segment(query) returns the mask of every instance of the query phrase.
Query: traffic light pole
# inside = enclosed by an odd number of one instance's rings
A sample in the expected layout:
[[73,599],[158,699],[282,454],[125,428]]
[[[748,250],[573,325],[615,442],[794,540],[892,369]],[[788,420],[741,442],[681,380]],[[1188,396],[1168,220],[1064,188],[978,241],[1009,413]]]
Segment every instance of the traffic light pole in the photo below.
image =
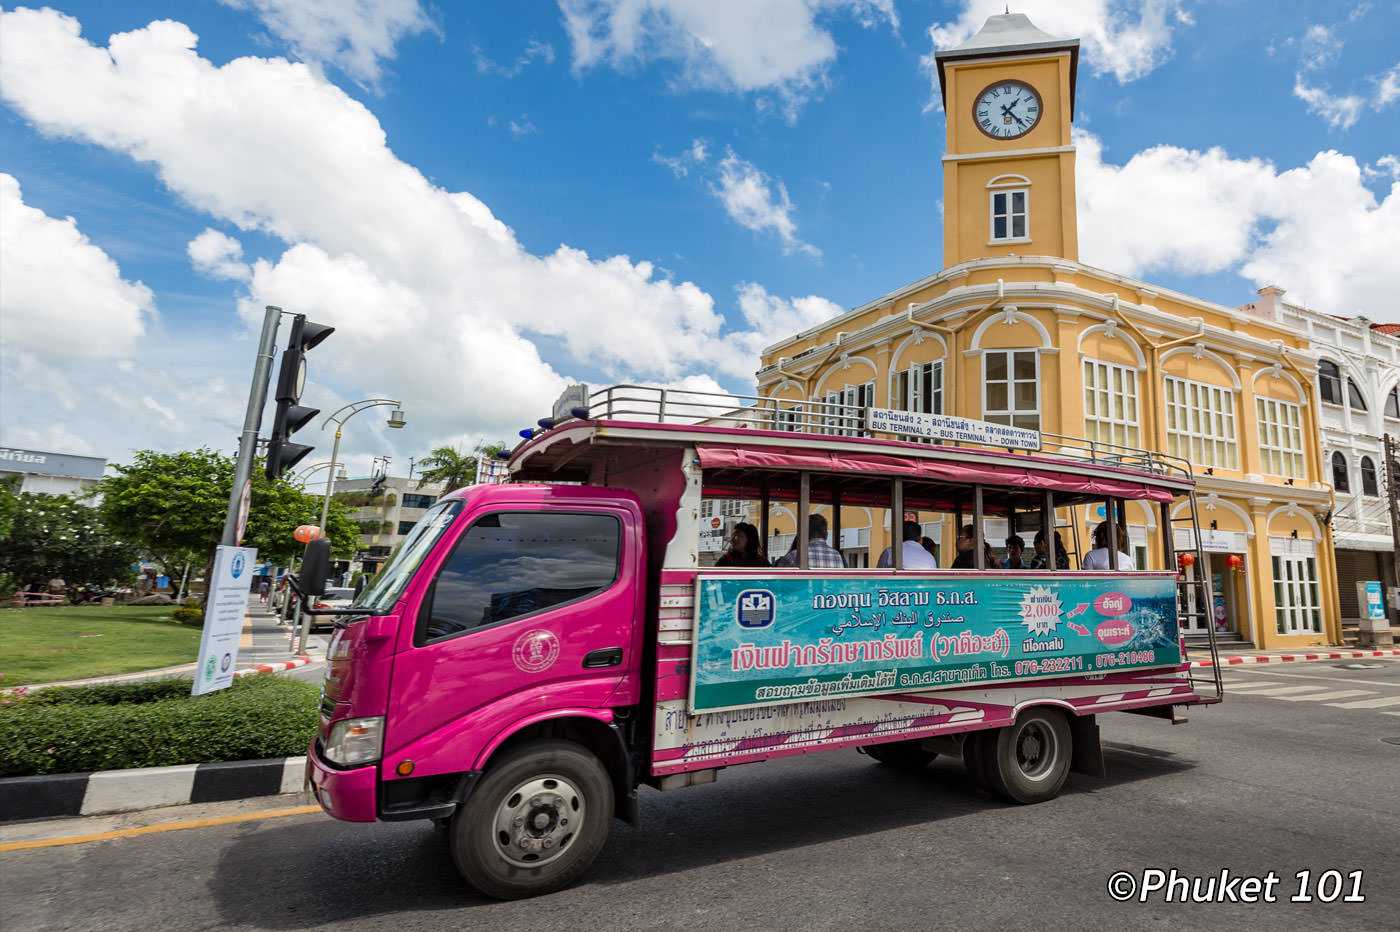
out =
[[239,524],[244,489],[250,480],[256,452],[262,412],[266,401],[277,332],[282,311],[279,307],[268,305],[265,312],[236,464],[234,480],[230,493],[226,517],[220,541],[222,545],[236,545],[239,541]]

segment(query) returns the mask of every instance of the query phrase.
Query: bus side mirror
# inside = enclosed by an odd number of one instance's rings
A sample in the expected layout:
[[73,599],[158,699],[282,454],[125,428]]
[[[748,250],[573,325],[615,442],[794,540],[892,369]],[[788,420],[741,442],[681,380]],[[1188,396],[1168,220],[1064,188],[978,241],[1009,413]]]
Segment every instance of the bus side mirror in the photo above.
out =
[[315,597],[324,595],[330,571],[331,544],[329,540],[321,538],[307,543],[304,554],[302,567],[298,575],[299,593],[305,597]]

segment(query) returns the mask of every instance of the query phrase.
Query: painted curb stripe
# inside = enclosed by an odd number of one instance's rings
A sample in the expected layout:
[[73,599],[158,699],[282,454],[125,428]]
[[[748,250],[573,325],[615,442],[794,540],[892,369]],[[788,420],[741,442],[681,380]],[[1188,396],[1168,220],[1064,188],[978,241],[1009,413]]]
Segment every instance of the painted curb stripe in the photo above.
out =
[[[1395,649],[1336,651],[1321,653],[1258,655],[1227,655],[1220,658],[1219,665],[1223,666],[1230,665],[1300,662],[1313,662],[1325,660],[1354,659],[1381,657],[1400,657],[1400,648]],[[1191,668],[1208,668],[1216,665],[1216,661],[1208,660],[1191,661]]]
[[25,820],[51,817],[80,815],[90,774],[75,774],[45,775],[0,779],[0,812],[5,820]]
[[179,805],[261,797],[300,791],[307,758],[303,757],[122,770],[77,774],[43,775],[0,779],[0,821],[16,821],[64,816],[97,815]]

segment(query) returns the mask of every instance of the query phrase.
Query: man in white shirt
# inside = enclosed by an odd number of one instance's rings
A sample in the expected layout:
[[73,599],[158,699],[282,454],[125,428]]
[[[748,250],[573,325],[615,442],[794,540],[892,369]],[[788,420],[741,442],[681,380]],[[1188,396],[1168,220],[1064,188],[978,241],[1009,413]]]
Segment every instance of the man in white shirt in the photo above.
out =
[[[920,543],[921,529],[918,523],[907,521],[903,523],[901,548],[903,569],[938,569],[937,560]],[[886,548],[879,558],[877,566],[881,568],[890,568],[894,566],[892,548]]]

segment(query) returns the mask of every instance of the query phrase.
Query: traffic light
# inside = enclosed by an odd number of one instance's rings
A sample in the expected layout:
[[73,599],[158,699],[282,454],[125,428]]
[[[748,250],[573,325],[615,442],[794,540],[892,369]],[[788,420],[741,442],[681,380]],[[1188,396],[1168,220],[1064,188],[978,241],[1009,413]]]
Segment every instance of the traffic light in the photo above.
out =
[[335,328],[308,321],[304,315],[296,315],[293,320],[287,346],[282,356],[275,394],[276,410],[267,452],[266,475],[269,480],[275,480],[309,454],[315,447],[289,441],[290,435],[303,428],[320,410],[299,405],[306,378],[306,352],[319,344],[334,332]]

